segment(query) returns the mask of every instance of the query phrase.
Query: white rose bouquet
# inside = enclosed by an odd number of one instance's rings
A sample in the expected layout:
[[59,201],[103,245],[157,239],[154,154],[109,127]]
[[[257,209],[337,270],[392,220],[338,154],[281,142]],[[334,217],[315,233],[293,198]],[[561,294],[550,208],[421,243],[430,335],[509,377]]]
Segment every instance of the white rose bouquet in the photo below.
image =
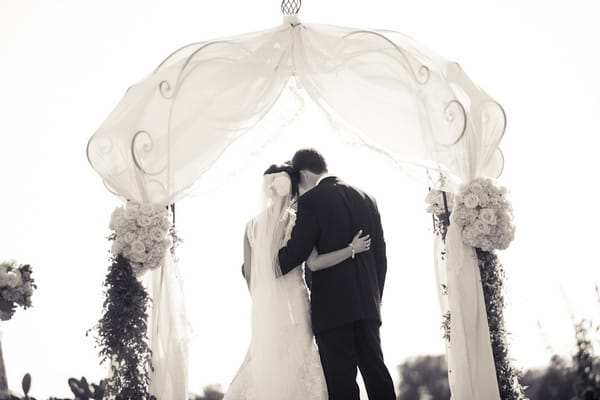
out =
[[490,178],[478,178],[463,186],[454,200],[455,204],[450,220],[462,228],[463,240],[465,244],[487,251],[491,251],[495,249],[506,249],[514,238],[515,227],[512,223],[513,218],[511,205],[506,198],[506,189],[495,185]]
[[31,297],[36,286],[31,276],[32,271],[30,265],[19,265],[14,261],[0,262],[0,320],[6,321],[11,319],[14,314],[17,305],[25,309],[31,307]]
[[115,232],[108,238],[114,241],[110,252],[115,256],[120,254],[127,258],[136,274],[140,274],[149,269],[154,269],[163,265],[165,252],[173,246],[173,240],[170,235],[172,226],[171,222],[172,214],[166,207],[151,203],[138,204],[129,202],[123,207],[116,208],[111,217],[109,228]]
[[[425,200],[427,204],[426,211],[432,214],[436,215],[440,215],[445,214],[446,210],[443,196],[444,192],[435,189],[429,191],[427,195]],[[453,197],[451,193],[446,192],[446,203],[449,211],[453,206]]]

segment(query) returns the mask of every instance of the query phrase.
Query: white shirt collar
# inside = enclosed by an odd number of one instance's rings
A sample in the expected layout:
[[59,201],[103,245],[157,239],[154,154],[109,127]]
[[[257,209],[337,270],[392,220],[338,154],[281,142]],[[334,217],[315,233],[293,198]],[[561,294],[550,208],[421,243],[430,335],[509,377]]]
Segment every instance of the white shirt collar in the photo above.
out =
[[316,186],[318,186],[322,180],[323,180],[334,175],[329,174],[326,174],[322,176],[317,180],[315,187]]

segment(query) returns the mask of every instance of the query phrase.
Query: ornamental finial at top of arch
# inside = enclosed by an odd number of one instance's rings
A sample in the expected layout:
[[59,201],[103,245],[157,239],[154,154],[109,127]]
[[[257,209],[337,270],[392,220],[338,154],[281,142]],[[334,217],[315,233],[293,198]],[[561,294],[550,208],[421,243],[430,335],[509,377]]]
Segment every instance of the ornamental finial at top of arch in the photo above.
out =
[[281,10],[284,15],[284,16],[295,15],[299,12],[302,4],[302,0],[282,0],[281,6]]

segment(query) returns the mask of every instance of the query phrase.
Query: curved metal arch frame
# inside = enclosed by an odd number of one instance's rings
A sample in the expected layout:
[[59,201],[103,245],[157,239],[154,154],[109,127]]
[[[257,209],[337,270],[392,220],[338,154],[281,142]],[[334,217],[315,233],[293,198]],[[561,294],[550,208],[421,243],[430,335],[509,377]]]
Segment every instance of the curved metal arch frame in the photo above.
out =
[[[463,116],[463,120],[464,122],[459,134],[453,143],[446,145],[451,146],[457,144],[463,137],[466,131],[468,118],[467,117],[467,113],[461,102],[456,98],[449,101],[444,108],[444,114],[447,120],[451,122],[451,118],[448,113],[450,108],[453,104],[457,105]],[[394,42],[388,38],[386,36],[374,31],[364,30],[359,30],[348,33],[343,37],[345,38],[357,34],[368,34],[376,36],[382,39],[388,43],[400,53],[405,60],[407,65],[410,67],[412,65],[408,57],[402,49]],[[416,83],[421,85],[425,85],[428,83],[431,76],[431,69],[422,63],[418,71],[420,75],[425,76],[423,80],[419,79],[417,72],[412,69],[410,70]]]

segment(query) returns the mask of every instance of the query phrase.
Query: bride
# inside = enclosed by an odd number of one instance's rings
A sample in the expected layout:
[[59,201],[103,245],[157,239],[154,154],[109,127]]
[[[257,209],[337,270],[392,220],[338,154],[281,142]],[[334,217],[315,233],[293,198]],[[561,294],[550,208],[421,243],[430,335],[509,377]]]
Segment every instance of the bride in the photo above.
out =
[[[308,292],[304,282],[302,265],[297,267],[286,275],[282,275],[276,260],[278,251],[289,239],[295,220],[294,209],[298,194],[298,176],[289,164],[273,165],[264,172],[263,187],[267,202],[265,210],[247,223],[244,241],[244,261],[243,272],[248,284],[252,300],[251,323],[252,332],[250,347],[242,364],[231,384],[223,400],[326,400],[328,396],[325,379],[311,328]],[[305,265],[312,270],[318,270],[334,266],[352,255],[352,246],[356,253],[367,251],[370,247],[369,236],[359,237],[362,232],[358,232],[348,247],[320,255],[314,250]]]

